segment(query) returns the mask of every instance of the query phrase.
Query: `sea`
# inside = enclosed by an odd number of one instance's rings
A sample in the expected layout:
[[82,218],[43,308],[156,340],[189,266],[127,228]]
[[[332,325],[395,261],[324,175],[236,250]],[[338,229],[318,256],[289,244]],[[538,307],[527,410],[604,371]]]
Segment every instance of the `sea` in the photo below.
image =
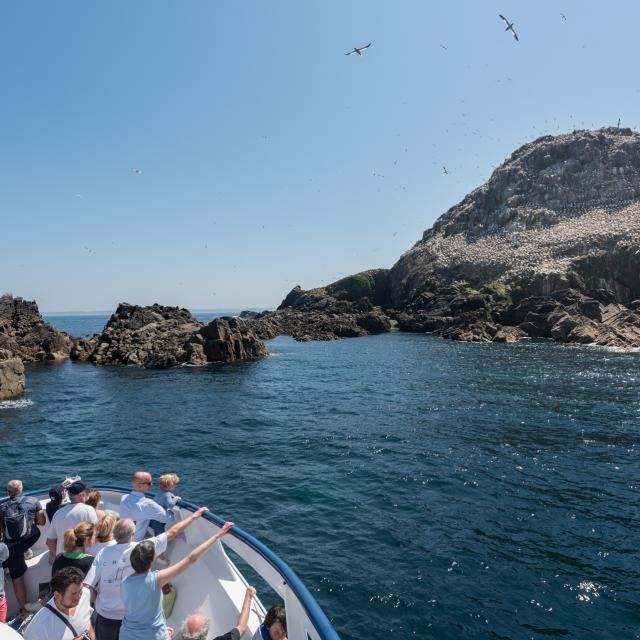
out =
[[[68,363],[28,366],[26,398],[0,405],[0,457],[3,480],[20,476],[28,488],[40,488],[75,472],[90,482],[126,485],[133,469],[178,473],[182,479],[176,493],[234,522],[263,541],[301,577],[344,640],[407,638],[506,640],[564,638],[614,640],[640,638],[640,354],[530,340],[514,344],[472,344],[395,331],[387,334],[332,342],[298,343],[285,336],[267,342],[271,356],[254,362],[159,370]],[[90,335],[101,330],[108,315],[48,316],[56,327],[76,335]],[[269,606],[276,598],[257,577],[260,598]],[[209,321],[214,313],[194,315]]]

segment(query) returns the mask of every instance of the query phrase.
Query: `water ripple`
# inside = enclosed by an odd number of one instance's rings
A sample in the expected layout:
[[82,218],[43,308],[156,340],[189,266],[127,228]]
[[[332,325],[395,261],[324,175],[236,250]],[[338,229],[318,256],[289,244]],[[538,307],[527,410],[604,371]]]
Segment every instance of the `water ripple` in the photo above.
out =
[[637,603],[639,533],[637,529],[640,395],[639,355],[591,349],[571,349],[533,340],[517,345],[466,345],[425,336],[396,334],[323,344],[277,338],[269,346],[279,356],[246,365],[185,368],[169,371],[85,367],[68,363],[53,367],[28,367],[29,404],[0,411],[0,451],[6,476],[22,476],[29,486],[46,484],[68,472],[79,472],[90,481],[124,483],[133,468],[144,467],[156,473],[175,471],[183,477],[180,494],[201,501],[265,541],[299,573],[345,640],[389,636],[452,639],[569,637],[602,639],[639,638]]

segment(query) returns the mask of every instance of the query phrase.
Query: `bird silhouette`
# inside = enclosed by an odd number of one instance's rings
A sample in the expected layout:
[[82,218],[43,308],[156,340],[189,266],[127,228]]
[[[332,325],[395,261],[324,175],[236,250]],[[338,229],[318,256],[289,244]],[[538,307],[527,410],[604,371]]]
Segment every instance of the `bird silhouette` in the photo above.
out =
[[507,31],[511,31],[516,41],[519,41],[519,39],[513,27],[514,27],[514,23],[510,22],[506,17],[501,14],[499,14],[499,18],[507,25],[505,30]]
[[372,43],[371,42],[366,45],[361,47],[355,47],[349,52],[344,55],[348,55],[347,56],[351,55],[355,53],[360,56],[362,55],[362,52],[370,47]]

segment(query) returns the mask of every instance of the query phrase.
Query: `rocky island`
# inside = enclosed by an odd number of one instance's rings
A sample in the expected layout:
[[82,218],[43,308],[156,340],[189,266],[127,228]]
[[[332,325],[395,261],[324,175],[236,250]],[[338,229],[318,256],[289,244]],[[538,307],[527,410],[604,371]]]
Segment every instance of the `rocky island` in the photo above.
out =
[[217,318],[207,325],[195,319],[187,309],[157,305],[144,307],[121,303],[104,328],[102,333],[86,340],[76,340],[71,353],[71,359],[78,361],[88,361],[96,365],[133,365],[148,368],[164,368],[182,365],[202,365],[212,362],[230,362],[255,359],[268,355],[268,351],[263,343],[243,321],[233,317]]
[[242,313],[243,318],[218,318],[205,326],[184,309],[155,305],[148,307],[120,304],[100,335],[78,340],[56,330],[41,318],[36,304],[8,294],[0,297],[0,399],[17,396],[24,391],[24,362],[71,359],[101,365],[128,365],[157,368],[252,359],[268,354],[262,340],[285,334],[300,340],[330,340],[389,331],[395,324],[401,331],[426,332],[461,341],[512,342],[526,337],[547,338],[566,343],[591,344],[622,348],[640,347],[640,135],[628,129],[608,128],[542,137],[518,149],[494,171],[489,180],[443,214],[390,269],[374,269],[346,277],[327,286],[308,290],[294,287],[276,311]]
[[164,368],[186,365],[198,366],[213,362],[232,362],[260,358],[269,354],[264,344],[242,320],[233,317],[217,318],[207,325],[197,320],[185,309],[155,305],[144,307],[122,303],[108,321],[101,334],[85,339],[72,337],[57,330],[43,319],[35,302],[5,294],[0,299],[0,401],[20,396],[25,390],[25,363],[44,361],[62,361],[69,357],[74,361],[89,362],[95,365],[131,365],[149,368]]
[[[350,276],[328,286],[307,291],[297,287],[289,293],[277,311],[251,316],[249,322],[263,338],[284,332],[298,339],[330,339],[368,333],[371,325],[384,332],[393,320],[401,330],[433,333],[451,339],[470,341],[515,341],[525,337],[544,337],[559,341],[628,348],[640,346],[640,135],[628,129],[608,128],[540,138],[520,148],[494,172],[488,181],[438,218],[431,229],[389,269],[377,269]],[[373,314],[370,327],[365,314]]]
[[18,397],[23,393],[25,388],[24,363],[43,361],[59,361],[67,358],[70,352],[72,341],[68,335],[58,331],[43,319],[35,302],[27,301],[9,294],[5,294],[0,297],[0,400]]

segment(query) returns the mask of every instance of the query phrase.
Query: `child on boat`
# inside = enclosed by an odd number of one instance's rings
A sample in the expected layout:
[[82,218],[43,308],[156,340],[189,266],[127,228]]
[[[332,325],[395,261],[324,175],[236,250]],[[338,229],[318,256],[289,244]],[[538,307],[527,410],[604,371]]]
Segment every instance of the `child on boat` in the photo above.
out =
[[[173,491],[180,480],[178,475],[172,473],[163,475],[158,478],[160,490],[153,500],[164,508],[167,514],[167,526],[172,527],[175,517],[172,509],[181,497],[173,495]],[[159,535],[165,531],[165,524],[154,520],[151,520],[149,525],[154,532],[154,535]]]

